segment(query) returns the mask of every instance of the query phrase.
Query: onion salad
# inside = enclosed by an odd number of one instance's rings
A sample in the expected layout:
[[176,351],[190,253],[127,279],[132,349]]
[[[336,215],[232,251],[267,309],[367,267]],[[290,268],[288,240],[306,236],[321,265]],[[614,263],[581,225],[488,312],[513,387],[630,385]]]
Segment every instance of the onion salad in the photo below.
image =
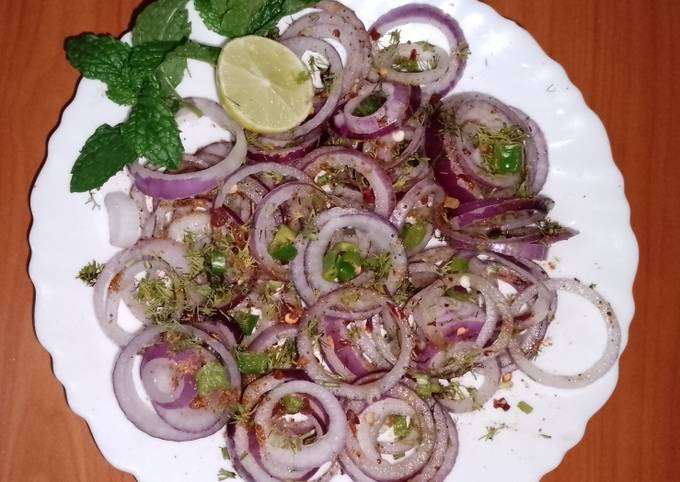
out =
[[[480,92],[452,92],[464,71],[470,50],[457,21],[432,5],[411,4],[389,11],[367,28],[352,10],[333,0],[323,0],[283,31],[278,40],[303,60],[315,78],[314,110],[303,123],[286,133],[262,134],[246,131],[217,103],[200,97],[183,99],[177,123],[207,118],[230,134],[185,156],[179,170],[159,170],[138,161],[128,167],[133,189],[106,196],[111,243],[123,249],[100,268],[89,267],[96,316],[104,332],[121,349],[112,374],[115,395],[128,420],[151,437],[180,442],[202,438],[224,429],[228,453],[238,474],[247,481],[325,481],[342,472],[356,481],[443,481],[454,467],[459,448],[455,414],[473,411],[492,399],[507,375],[519,370],[540,384],[563,389],[593,384],[617,362],[622,336],[613,308],[593,288],[573,279],[551,279],[538,262],[547,260],[550,246],[578,234],[549,217],[554,202],[541,192],[549,170],[548,147],[540,127],[519,109]],[[583,297],[599,310],[607,331],[606,349],[594,365],[578,374],[554,374],[534,364],[564,291]],[[449,45],[401,40],[400,26],[425,22],[441,31]],[[140,324],[133,330],[119,323],[119,310],[123,303]],[[481,387],[466,387],[463,376],[483,374]]]

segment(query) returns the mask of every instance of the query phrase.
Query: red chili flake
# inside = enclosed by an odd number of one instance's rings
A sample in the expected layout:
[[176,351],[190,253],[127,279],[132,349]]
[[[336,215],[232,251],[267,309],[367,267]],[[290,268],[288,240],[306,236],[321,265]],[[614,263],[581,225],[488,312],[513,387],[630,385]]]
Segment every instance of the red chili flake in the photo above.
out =
[[380,39],[382,35],[376,30],[375,29],[372,29],[369,31],[369,35],[373,41],[376,41]]
[[303,357],[299,357],[296,363],[296,364],[298,368],[303,368],[309,364],[311,360],[307,357],[305,356],[301,356]]
[[502,409],[502,410],[507,412],[511,407],[505,398],[500,398],[502,399],[494,399],[493,402],[493,407]]
[[211,226],[216,228],[221,227],[227,224],[231,219],[231,217],[227,210],[223,207],[219,207],[211,209],[211,216],[210,218]]
[[264,429],[261,425],[257,424],[256,424],[254,428],[255,428],[255,434],[257,439],[260,444],[264,444],[266,440],[266,434]]
[[341,33],[339,29],[334,29],[332,33],[335,38],[340,38]]
[[356,431],[356,427],[360,422],[358,415],[353,411],[352,410],[348,410],[346,414],[348,422],[349,427],[353,434],[356,435],[357,429]]
[[109,290],[113,292],[117,292],[120,291],[122,280],[122,271],[114,276],[109,285]]
[[369,188],[362,191],[363,199],[365,203],[371,204],[375,203],[375,195],[373,190]]
[[413,61],[417,60],[417,58],[418,54],[416,49],[412,49],[412,50],[409,57],[410,60]]

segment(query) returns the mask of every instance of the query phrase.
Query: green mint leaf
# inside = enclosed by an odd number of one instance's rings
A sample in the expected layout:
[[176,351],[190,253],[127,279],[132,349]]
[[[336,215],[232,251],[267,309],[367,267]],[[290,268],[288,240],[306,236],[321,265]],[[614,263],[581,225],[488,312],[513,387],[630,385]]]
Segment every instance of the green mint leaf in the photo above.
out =
[[[129,61],[128,70],[131,82],[138,91],[145,79],[155,72],[160,67],[165,64],[166,60],[171,52],[177,48],[179,42],[163,41],[154,41],[140,45],[136,45],[132,48]],[[180,74],[183,75],[183,68]]]
[[[191,30],[186,7],[188,0],[158,0],[147,7],[137,18],[133,32],[133,43],[137,45],[141,44],[145,46],[152,42],[175,42],[175,47],[189,37]],[[173,91],[181,81],[187,67],[186,56],[180,55],[170,55],[153,68],[158,68],[157,77],[160,83],[163,96],[171,100],[171,105],[175,106],[177,94]]]
[[188,12],[186,8],[187,0],[157,0],[144,9],[137,17],[133,31],[133,42],[135,45],[158,41],[181,41],[189,36],[191,32],[191,27],[188,18]]
[[67,58],[73,67],[79,70],[85,78],[99,80],[105,82],[108,87],[107,94],[112,101],[125,105],[133,104],[136,94],[136,90],[130,83],[127,71],[128,62],[131,50],[130,46],[108,35],[98,35],[87,34],[68,39],[65,46]]
[[126,141],[136,152],[139,157],[143,157],[155,166],[176,169],[181,165],[183,148],[173,113],[163,99],[158,81],[155,77],[150,77],[143,82],[136,104],[132,107],[128,121],[122,126],[122,134]]
[[289,15],[309,6],[316,4],[318,0],[195,0],[194,4],[205,24],[212,30],[225,36],[233,38],[256,33],[270,33],[282,17]]
[[184,77],[184,73],[187,67],[187,58],[192,58],[213,64],[216,64],[221,48],[204,45],[191,41],[187,41],[170,52],[161,65],[157,74],[164,97],[176,97],[174,90]]
[[257,33],[267,36],[271,36],[271,33],[275,30],[278,23],[283,17],[294,14],[305,8],[310,7],[318,3],[318,0],[284,0],[277,14],[272,16],[258,28]]
[[119,171],[126,165],[137,160],[137,154],[128,145],[122,135],[120,125],[113,127],[102,124],[86,142],[73,167],[70,188],[70,192],[85,192],[99,188],[111,177]]

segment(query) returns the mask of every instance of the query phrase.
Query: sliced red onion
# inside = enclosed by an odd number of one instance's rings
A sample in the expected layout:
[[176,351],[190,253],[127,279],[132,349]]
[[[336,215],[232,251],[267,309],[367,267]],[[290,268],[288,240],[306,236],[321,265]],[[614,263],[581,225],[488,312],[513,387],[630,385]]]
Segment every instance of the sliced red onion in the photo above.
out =
[[619,323],[611,305],[595,291],[577,280],[569,279],[554,279],[546,281],[546,286],[550,289],[569,292],[580,296],[591,302],[600,312],[607,329],[607,340],[606,347],[602,355],[594,365],[579,373],[572,375],[562,375],[550,373],[540,368],[527,358],[516,339],[512,340],[508,347],[513,360],[520,370],[537,382],[546,385],[559,388],[576,388],[590,385],[605,375],[616,362],[621,346],[621,331]]
[[[538,126],[529,117],[495,98],[482,93],[470,92],[449,97],[438,110],[429,127],[427,149],[429,157],[436,161],[436,169],[437,179],[450,194],[463,202],[474,199],[511,197],[520,193],[525,196],[536,195],[542,188],[547,176],[548,168],[548,150],[544,135]],[[495,174],[488,172],[484,166],[480,149],[474,143],[474,137],[480,128],[495,130],[515,126],[522,130],[528,137],[524,142],[524,164],[520,172],[513,174]]]
[[[347,101],[341,113],[337,114],[334,119],[336,128],[341,135],[351,138],[372,138],[385,135],[396,130],[410,115],[411,89],[407,86],[395,83],[366,83],[360,88],[355,97]],[[361,103],[368,97],[378,92],[383,93],[386,97],[384,104],[373,113],[366,116],[358,116],[354,113]]]
[[[400,384],[386,392],[381,400],[369,404],[358,416],[359,423],[351,430],[347,440],[347,454],[352,461],[365,475],[379,481],[395,481],[407,479],[414,476],[426,466],[433,453],[436,441],[434,420],[427,404],[410,389]],[[393,462],[386,461],[378,451],[377,442],[379,430],[390,415],[398,415],[411,417],[411,429],[419,431],[421,442],[413,452]]]
[[231,329],[226,325],[217,321],[202,321],[194,324],[197,328],[205,332],[214,337],[223,345],[228,349],[235,348],[238,344],[235,336]]
[[511,309],[515,319],[515,327],[523,330],[545,321],[549,323],[554,316],[557,305],[557,296],[555,290],[549,290],[545,284],[549,277],[542,268],[530,260],[516,259],[493,253],[485,253],[470,259],[470,271],[482,276],[500,279],[510,284],[517,290],[518,294],[512,302]]
[[[506,348],[510,340],[513,327],[513,317],[509,306],[501,292],[486,279],[473,274],[456,274],[443,277],[413,296],[406,304],[405,311],[426,338],[436,345],[446,347],[449,343],[446,334],[437,320],[448,312],[458,320],[479,316],[480,307],[472,302],[459,301],[446,295],[448,290],[455,290],[459,287],[470,289],[471,293],[478,292],[484,302],[483,309],[485,320],[475,342],[475,346],[480,352],[480,358],[490,358],[495,356]],[[494,341],[489,345],[491,338],[495,337]]]
[[403,25],[415,23],[423,23],[434,27],[441,31],[447,39],[449,50],[448,56],[443,49],[436,48],[434,54],[440,57],[439,61],[434,69],[421,73],[411,73],[401,72],[393,68],[395,54],[404,54],[407,58],[415,48],[418,54],[418,49],[423,50],[418,44],[399,45],[397,49],[388,47],[376,54],[376,64],[380,75],[387,79],[404,83],[421,84],[424,91],[430,94],[436,94],[443,97],[454,87],[461,78],[466,65],[467,49],[468,45],[464,35],[456,20],[441,10],[433,6],[417,3],[412,3],[394,9],[381,16],[369,29],[371,33],[376,32],[375,37],[380,37],[392,30]]
[[312,338],[326,336],[320,330],[315,321],[325,316],[332,310],[340,310],[350,313],[355,310],[364,311],[371,305],[377,308],[391,303],[388,297],[373,291],[361,288],[345,288],[333,292],[320,299],[317,303],[306,311],[300,322],[300,330],[297,341],[299,354],[305,361],[304,371],[316,382],[326,386],[333,394],[354,400],[375,400],[392,387],[397,384],[406,372],[410,359],[410,354],[414,346],[408,326],[400,317],[396,320],[399,328],[399,356],[392,369],[379,379],[362,385],[355,385],[341,381],[330,375],[317,359]]
[[372,63],[372,57],[370,39],[363,24],[353,11],[339,2],[332,0],[323,0],[316,5],[323,11],[311,13],[299,18],[288,27],[280,37],[284,40],[298,36],[302,36],[323,39],[332,39],[340,43],[346,51],[347,57],[342,85],[342,94],[349,92],[357,80],[365,78],[368,74]]
[[355,170],[367,180],[373,192],[376,213],[386,217],[391,213],[396,201],[391,182],[382,168],[372,159],[360,152],[350,149],[335,147],[324,147],[314,151],[300,161],[299,166],[305,173],[314,178],[324,170],[346,167]]
[[316,439],[314,443],[302,447],[295,457],[291,457],[291,450],[275,446],[271,442],[273,438],[268,438],[261,444],[263,458],[268,458],[277,463],[295,469],[309,470],[320,466],[327,462],[335,459],[345,444],[347,419],[341,406],[333,394],[321,386],[307,381],[290,381],[279,386],[270,392],[257,409],[253,420],[256,426],[268,427],[274,408],[285,395],[305,394],[315,399],[321,405],[328,416],[329,422],[327,432]]
[[[460,400],[456,400],[443,396],[437,395],[436,398],[440,404],[450,411],[456,413],[464,413],[473,411],[480,408],[496,394],[500,382],[501,374],[497,358],[492,358],[481,362],[470,371],[475,375],[483,377],[482,385],[468,396]],[[458,347],[459,351],[464,347]],[[456,379],[451,381],[456,383]],[[463,343],[459,345],[467,345]]]
[[[377,215],[370,213],[361,214],[348,214],[329,220],[320,230],[316,240],[311,240],[305,253],[305,269],[309,285],[321,294],[325,294],[339,287],[338,283],[328,281],[323,278],[323,258],[330,246],[330,242],[334,233],[339,230],[350,228],[360,231],[362,235],[370,239],[373,252],[390,252],[391,265],[384,284],[389,293],[395,293],[407,273],[407,258],[398,233],[393,226]],[[355,278],[354,285],[359,282]]]
[[333,80],[333,84],[325,96],[325,101],[322,107],[309,119],[291,131],[283,134],[270,136],[271,138],[280,140],[300,138],[321,127],[334,113],[343,94],[343,82],[345,74],[339,54],[329,43],[323,40],[306,36],[291,37],[287,30],[281,43],[290,49],[300,58],[306,53],[310,51],[321,55],[328,61],[329,74]]
[[135,244],[139,239],[141,235],[141,215],[139,206],[130,196],[122,192],[114,192],[106,195],[104,202],[107,211],[109,224],[109,241],[114,246],[122,248],[128,248]]
[[253,217],[250,239],[250,251],[264,269],[268,270],[272,275],[280,279],[286,279],[289,275],[288,266],[282,264],[273,258],[269,252],[268,248],[276,233],[278,227],[275,223],[274,213],[283,204],[290,201],[295,197],[306,197],[319,196],[324,199],[326,194],[313,185],[300,182],[290,182],[283,185],[271,191],[260,203]]
[[220,105],[207,99],[197,98],[185,99],[185,102],[193,106],[203,114],[211,118],[214,122],[228,131],[234,136],[235,140],[234,146],[227,156],[219,163],[200,171],[181,173],[165,173],[148,168],[138,163],[134,163],[129,166],[130,173],[133,177],[136,185],[141,191],[150,196],[163,199],[179,199],[191,197],[209,191],[214,188],[242,165],[246,156],[247,142],[242,128],[235,123],[229,118]]
[[291,142],[282,147],[268,146],[265,143],[265,139],[259,138],[257,144],[253,143],[248,145],[248,158],[256,162],[274,162],[286,164],[294,163],[318,147],[322,133],[322,129],[318,129],[301,138]]
[[[165,329],[156,327],[146,329],[135,336],[119,355],[115,364],[113,374],[114,391],[119,404],[128,419],[142,431],[154,437],[174,441],[185,441],[203,438],[214,433],[224,426],[228,416],[227,412],[216,413],[206,409],[166,409],[157,404],[152,408],[138,395],[134,382],[133,373],[135,360],[146,347],[153,345]],[[240,391],[240,375],[234,359],[227,350],[208,335],[194,328],[183,326],[175,328],[179,332],[202,342],[217,354],[226,367],[232,389]]]
[[449,216],[441,207],[434,216],[435,226],[446,236],[449,243],[456,248],[472,251],[491,251],[515,257],[538,260],[546,259],[549,247],[553,243],[570,238],[576,234],[575,230],[559,226],[551,227],[546,212],[554,204],[547,198],[539,197],[528,199],[511,199],[484,201],[484,205],[479,206],[475,203],[476,209],[467,209],[464,205]]
[[164,408],[171,409],[183,408],[188,406],[192,400],[193,401],[197,394],[197,389],[194,378],[190,376],[182,377],[175,381],[174,361],[168,358],[155,358],[143,364],[141,370],[141,377],[143,385],[152,402],[156,403]]
[[412,478],[412,482],[443,482],[450,473],[454,466],[458,453],[458,434],[455,424],[450,416],[442,410],[440,406],[435,404],[432,410],[434,422],[437,428],[436,433],[436,440],[432,455],[426,466],[415,476]]
[[264,330],[252,341],[248,345],[248,350],[254,352],[263,352],[272,347],[277,345],[280,341],[290,338],[295,338],[298,333],[298,328],[296,325],[280,324],[276,324]]
[[226,200],[229,195],[239,192],[240,189],[239,184],[247,180],[248,177],[264,173],[271,173],[279,175],[285,178],[290,178],[298,181],[310,183],[312,182],[311,178],[305,173],[294,167],[273,162],[263,162],[256,164],[245,166],[226,179],[218,195],[215,199],[214,205],[216,208],[224,205]]
[[120,295],[115,284],[112,288],[112,283],[118,274],[122,272],[129,263],[136,260],[143,260],[160,259],[168,265],[169,270],[173,270],[181,274],[189,273],[186,259],[184,246],[173,241],[165,240],[142,240],[132,247],[115,255],[105,266],[98,278],[94,288],[94,296],[95,312],[100,325],[105,333],[112,341],[120,346],[126,345],[135,334],[126,331],[118,325],[118,304],[120,300]]

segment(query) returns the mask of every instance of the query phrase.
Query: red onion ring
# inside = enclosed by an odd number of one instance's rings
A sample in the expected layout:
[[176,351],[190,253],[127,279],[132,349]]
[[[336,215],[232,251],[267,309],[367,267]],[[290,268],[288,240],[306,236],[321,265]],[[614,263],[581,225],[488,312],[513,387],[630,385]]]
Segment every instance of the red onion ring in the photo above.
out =
[[587,369],[574,375],[561,375],[549,373],[537,366],[529,360],[521,349],[517,340],[513,338],[508,347],[513,360],[520,370],[539,383],[558,388],[576,388],[590,385],[606,374],[617,361],[621,345],[621,331],[619,323],[611,305],[595,291],[577,280],[569,279],[552,279],[545,282],[547,287],[554,290],[565,291],[581,296],[592,303],[600,312],[607,328],[607,342],[605,350],[597,362]]
[[[115,396],[126,417],[138,428],[152,437],[174,441],[185,441],[203,438],[216,432],[225,425],[228,413],[215,414],[206,409],[176,409],[182,414],[172,415],[173,410],[164,409],[157,405],[153,409],[140,398],[134,385],[133,372],[135,359],[147,347],[152,345],[159,335],[165,332],[164,328],[152,327],[146,329],[133,338],[117,358],[113,372],[113,380]],[[240,375],[234,359],[226,349],[204,332],[188,326],[178,326],[176,330],[187,336],[192,337],[204,343],[220,357],[228,372],[230,383],[233,389],[240,390]],[[169,422],[181,421],[184,430],[175,427]],[[168,422],[163,418],[168,417]]]
[[[305,311],[300,323],[300,330],[297,341],[299,355],[305,360],[304,371],[316,382],[327,386],[333,394],[354,400],[373,400],[378,398],[389,389],[397,384],[406,372],[410,359],[410,354],[414,346],[408,326],[400,317],[396,320],[399,328],[399,340],[400,350],[397,362],[392,369],[379,379],[367,384],[358,386],[330,377],[326,369],[321,365],[316,356],[310,335],[315,336],[309,326],[313,319],[323,317],[331,310],[341,310],[350,313],[356,309],[355,303],[365,305],[358,309],[363,312],[369,304],[376,308],[392,302],[388,298],[373,291],[361,288],[344,288],[333,292],[321,298],[316,304]],[[349,298],[352,303],[346,303]]]
[[378,67],[382,67],[380,72],[386,79],[406,83],[416,83],[423,84],[423,91],[430,94],[436,94],[442,97],[452,90],[462,76],[467,61],[465,57],[457,54],[460,50],[467,47],[467,41],[457,21],[441,10],[431,5],[413,3],[396,8],[379,17],[369,30],[376,33],[375,37],[380,37],[389,31],[403,25],[413,23],[422,23],[430,25],[441,31],[445,36],[449,45],[448,62],[440,61],[441,66],[430,71],[431,76],[415,75],[397,71],[392,68],[392,56],[386,55],[376,55]]
[[379,167],[375,161],[362,153],[354,150],[340,147],[323,147],[312,152],[300,161],[299,166],[305,173],[314,178],[324,170],[345,167],[353,169],[363,176],[368,182],[373,192],[376,213],[386,217],[390,214],[396,201],[391,182],[383,170]]
[[138,163],[134,163],[129,166],[129,170],[137,187],[147,195],[163,199],[179,199],[186,198],[210,191],[237,169],[245,160],[247,142],[242,128],[230,119],[219,104],[206,99],[193,98],[184,100],[209,117],[216,123],[231,133],[235,138],[235,143],[231,151],[221,162],[201,171],[182,173],[165,173],[147,168]]
[[111,287],[115,277],[124,270],[131,261],[140,260],[160,259],[167,264],[170,269],[182,274],[188,273],[188,267],[186,259],[184,246],[173,241],[165,240],[142,240],[127,250],[120,252],[107,262],[94,287],[94,297],[95,313],[104,333],[115,343],[120,346],[127,345],[135,334],[126,331],[118,325],[118,306],[120,299],[120,293]]
[[[355,97],[346,102],[341,112],[334,117],[335,128],[342,136],[361,139],[383,136],[396,130],[407,118],[410,114],[411,88],[402,84],[392,83],[365,83],[358,91]],[[368,97],[372,95],[377,91],[383,92],[387,97],[383,105],[370,115],[357,117],[354,113],[361,103]]]

